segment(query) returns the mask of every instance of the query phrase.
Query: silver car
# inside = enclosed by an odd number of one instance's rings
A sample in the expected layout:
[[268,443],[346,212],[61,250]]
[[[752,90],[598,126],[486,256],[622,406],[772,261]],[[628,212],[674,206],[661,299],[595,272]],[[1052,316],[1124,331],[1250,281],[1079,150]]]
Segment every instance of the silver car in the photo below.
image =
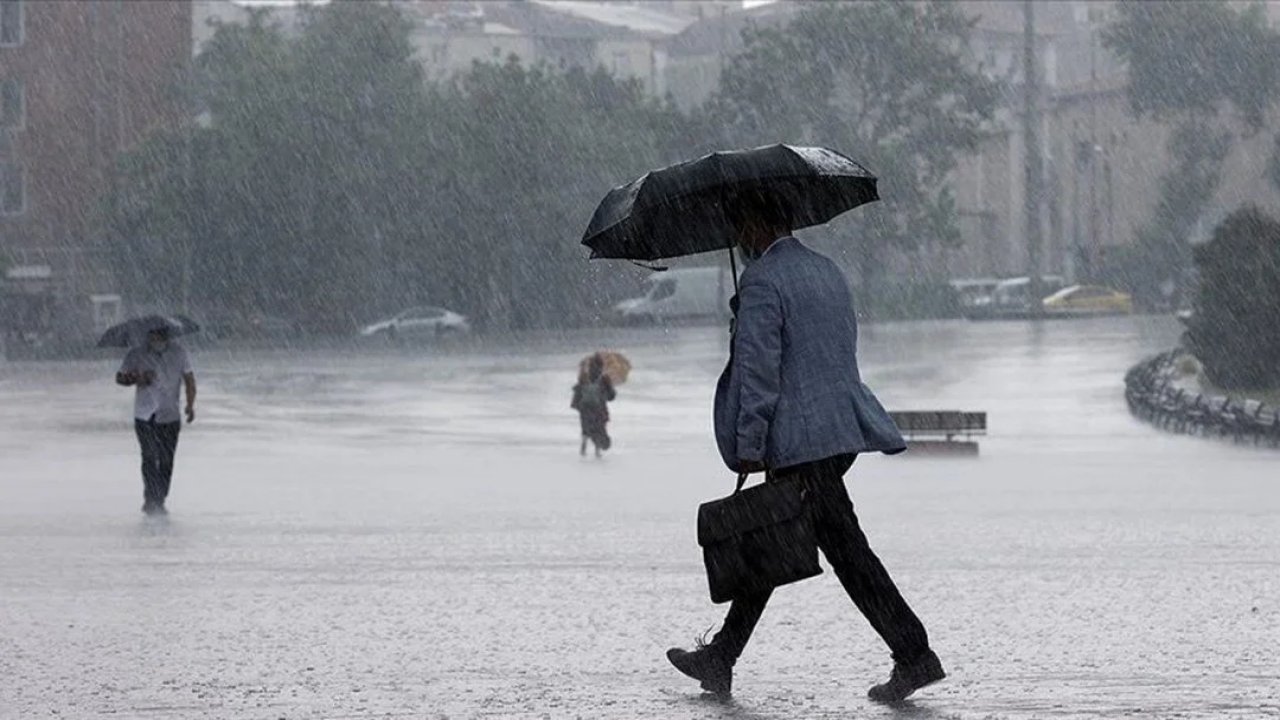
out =
[[361,329],[360,334],[365,337],[384,337],[391,340],[430,339],[467,334],[471,329],[468,319],[462,315],[444,308],[429,306],[421,306],[405,310],[389,319],[373,323]]

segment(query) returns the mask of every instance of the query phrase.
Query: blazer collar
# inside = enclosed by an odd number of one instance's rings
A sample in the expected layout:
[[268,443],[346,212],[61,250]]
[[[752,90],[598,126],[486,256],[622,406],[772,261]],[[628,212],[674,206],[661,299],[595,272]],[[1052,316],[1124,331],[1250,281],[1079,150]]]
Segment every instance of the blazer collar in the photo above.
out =
[[787,235],[779,238],[772,244],[766,250],[760,257],[761,259],[768,255],[781,245],[797,243],[798,239],[791,235]]

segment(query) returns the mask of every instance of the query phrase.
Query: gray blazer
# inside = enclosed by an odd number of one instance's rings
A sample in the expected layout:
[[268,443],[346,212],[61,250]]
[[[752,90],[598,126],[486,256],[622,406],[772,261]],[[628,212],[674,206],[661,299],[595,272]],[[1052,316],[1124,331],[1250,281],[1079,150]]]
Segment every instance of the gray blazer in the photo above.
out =
[[843,454],[872,452],[899,453],[907,447],[895,423],[861,379],[856,357],[858,331],[851,292],[842,273],[831,260],[805,247],[793,237],[778,240],[765,255],[748,266],[741,275],[734,337],[729,362],[717,385],[714,409],[715,432],[720,453],[731,470],[741,461],[764,461],[770,469],[784,468]]

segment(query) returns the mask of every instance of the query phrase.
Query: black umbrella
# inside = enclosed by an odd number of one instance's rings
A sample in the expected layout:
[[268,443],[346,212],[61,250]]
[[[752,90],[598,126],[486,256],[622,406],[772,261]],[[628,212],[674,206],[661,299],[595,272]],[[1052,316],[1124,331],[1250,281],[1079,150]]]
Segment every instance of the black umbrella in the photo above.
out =
[[200,331],[199,325],[184,315],[163,316],[159,315],[149,315],[130,319],[108,328],[97,343],[97,347],[134,347],[143,344],[147,339],[149,333],[158,330],[167,330],[171,337],[191,334]]
[[582,241],[595,257],[650,261],[731,248],[738,238],[723,209],[737,198],[751,193],[770,195],[788,210],[794,229],[818,225],[860,205],[877,200],[876,179],[866,168],[836,151],[819,147],[800,147],[777,144],[753,149],[713,153],[704,157],[651,172],[608,193],[595,212]]

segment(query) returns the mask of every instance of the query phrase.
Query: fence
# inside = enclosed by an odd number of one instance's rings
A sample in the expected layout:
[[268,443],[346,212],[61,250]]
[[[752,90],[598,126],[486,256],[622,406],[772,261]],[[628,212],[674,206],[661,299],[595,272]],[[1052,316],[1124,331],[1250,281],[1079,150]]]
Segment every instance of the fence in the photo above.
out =
[[1173,432],[1211,437],[1230,438],[1237,442],[1266,443],[1272,447],[1280,447],[1280,409],[1255,400],[1241,401],[1222,396],[1205,395],[1176,386],[1173,382],[1179,361],[1190,356],[1185,350],[1175,349],[1149,358],[1130,369],[1125,378],[1125,397],[1131,411],[1134,415],[1159,427]]

